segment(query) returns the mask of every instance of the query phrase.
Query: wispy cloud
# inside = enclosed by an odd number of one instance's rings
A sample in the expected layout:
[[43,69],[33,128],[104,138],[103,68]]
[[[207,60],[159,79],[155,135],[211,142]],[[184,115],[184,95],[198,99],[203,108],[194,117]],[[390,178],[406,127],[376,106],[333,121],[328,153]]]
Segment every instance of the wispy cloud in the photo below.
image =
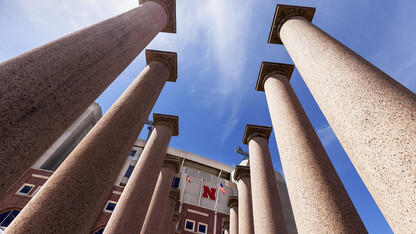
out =
[[329,125],[326,125],[322,127],[317,129],[317,134],[319,137],[321,141],[324,146],[325,147],[329,145],[335,141],[336,139],[336,137],[334,133]]
[[202,105],[208,108],[216,108],[215,117],[223,120],[226,127],[221,138],[222,143],[230,136],[238,122],[241,102],[243,97],[241,93],[241,88],[244,83],[244,76],[247,60],[246,48],[248,41],[248,32],[252,6],[255,1],[237,1],[210,0],[206,1],[196,1],[177,5],[177,11],[178,31],[174,38],[167,36],[158,37],[151,45],[151,47],[174,48],[180,53],[180,57],[186,60],[186,64],[180,66],[199,67],[201,73],[210,73],[215,74],[209,81],[205,80],[201,81],[196,78],[191,82],[200,82],[201,87],[198,87]]

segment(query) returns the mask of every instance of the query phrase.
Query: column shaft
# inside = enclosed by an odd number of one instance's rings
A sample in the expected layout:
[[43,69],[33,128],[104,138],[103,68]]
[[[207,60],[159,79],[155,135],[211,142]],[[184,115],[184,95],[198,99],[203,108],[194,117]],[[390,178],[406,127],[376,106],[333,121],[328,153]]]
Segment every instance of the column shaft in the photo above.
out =
[[[113,105],[42,187],[36,196],[32,198],[22,211],[7,229],[6,233],[88,233],[102,209],[127,156],[135,142],[169,75],[169,69],[164,63],[157,61],[152,61]],[[162,126],[160,130],[168,135],[171,130],[167,127]],[[152,187],[146,187],[146,191]]]
[[299,233],[366,233],[366,230],[330,160],[290,84],[288,78],[279,74],[274,74],[266,78],[264,86],[277,143],[280,157],[285,175],[296,222]]
[[238,206],[233,206],[235,207],[230,208],[230,224],[229,233],[232,234],[238,234]]
[[238,188],[238,233],[243,234],[253,234],[254,232],[253,210],[252,203],[252,193],[250,177],[243,177],[238,180],[237,184]]
[[37,160],[114,80],[167,24],[167,16],[163,7],[153,2],[148,2],[132,10],[71,34],[4,62],[0,64],[0,138],[1,144],[0,151],[0,199],[14,182],[18,180]]
[[[173,168],[163,167],[160,173],[149,207],[147,211],[146,217],[141,230],[141,234],[148,234],[161,233],[162,226],[169,226],[171,219],[173,211],[168,207],[169,193],[171,188],[173,176],[177,173]],[[169,222],[165,223],[161,222],[164,216],[169,215],[166,213],[170,213],[170,217]]]
[[292,17],[281,26],[280,37],[282,41],[315,99],[351,160],[394,232],[413,232],[416,228],[416,198],[413,194],[416,190],[416,159],[413,155],[416,151],[416,133],[415,129],[416,103],[416,95],[360,56],[311,23],[301,17]]
[[[173,212],[173,217],[172,215],[171,223],[169,228],[169,232],[165,232],[171,234],[172,234],[176,233],[177,229],[176,231],[177,223],[180,221],[181,217],[181,213],[177,211]],[[163,232],[160,233],[164,234]],[[175,203],[176,205],[176,200]]]
[[253,210],[255,233],[287,233],[285,221],[278,189],[268,145],[268,139],[263,137],[255,136],[249,140],[249,147],[252,188],[251,187],[253,202]]
[[[172,218],[176,202],[175,199],[171,198],[169,198],[168,201],[167,208],[164,214],[163,213],[163,218],[161,224],[161,228],[159,232],[159,233],[163,234],[167,233],[171,233],[173,232],[169,232],[172,227],[172,226],[175,222],[175,228],[176,226],[176,222],[173,221]],[[171,230],[174,231],[174,230],[175,229]]]
[[[114,211],[103,233],[135,233],[140,232],[146,217],[146,213],[153,208],[148,206],[151,205],[152,195],[161,196],[166,194],[157,194],[164,191],[158,191],[163,179],[164,186],[168,177],[175,174],[175,170],[166,167],[162,168],[163,163],[172,134],[177,135],[173,133],[171,123],[163,122],[155,123],[155,127],[130,177]],[[172,182],[172,178],[170,178],[170,183]],[[169,191],[166,195],[169,196]]]

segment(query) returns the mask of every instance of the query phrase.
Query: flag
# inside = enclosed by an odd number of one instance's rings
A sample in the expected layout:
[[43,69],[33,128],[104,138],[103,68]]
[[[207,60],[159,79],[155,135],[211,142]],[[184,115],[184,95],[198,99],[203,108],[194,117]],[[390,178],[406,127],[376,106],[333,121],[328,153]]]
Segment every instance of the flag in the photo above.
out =
[[222,192],[223,192],[224,195],[226,192],[226,190],[224,188],[222,183],[221,182],[219,190]]
[[190,175],[187,175],[186,180],[187,181],[190,183],[191,183],[189,176]]

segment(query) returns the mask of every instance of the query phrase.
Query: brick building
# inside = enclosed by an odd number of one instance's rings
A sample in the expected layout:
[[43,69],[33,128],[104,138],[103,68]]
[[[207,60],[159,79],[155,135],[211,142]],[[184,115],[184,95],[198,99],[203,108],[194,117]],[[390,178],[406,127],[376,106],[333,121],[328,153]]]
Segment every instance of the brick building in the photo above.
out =
[[[175,210],[180,212],[180,220],[177,225],[177,229],[182,233],[203,233],[218,234],[222,233],[222,220],[229,217],[229,210],[227,202],[229,196],[238,196],[237,185],[230,180],[234,167],[185,151],[169,147],[166,155],[180,160],[180,172],[176,174],[172,182],[172,187],[180,189],[180,200],[176,205]],[[10,189],[5,197],[0,202],[0,232],[5,229],[37,192],[69,154],[101,117],[101,110],[98,104],[93,104],[55,143]],[[126,160],[123,167],[103,208],[90,233],[102,233],[133,170],[147,141],[138,139]],[[280,173],[276,172],[276,176],[280,190],[288,227],[290,233],[296,233],[296,229],[285,183]],[[225,194],[219,190],[221,183],[226,191]]]

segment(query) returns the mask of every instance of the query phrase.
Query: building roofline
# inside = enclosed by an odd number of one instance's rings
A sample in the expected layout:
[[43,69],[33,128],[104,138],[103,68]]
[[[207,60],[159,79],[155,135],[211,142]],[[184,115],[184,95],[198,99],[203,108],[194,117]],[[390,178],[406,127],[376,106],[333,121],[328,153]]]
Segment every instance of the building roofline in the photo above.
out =
[[[171,147],[168,147],[167,154],[170,155],[175,156],[186,159],[187,160],[195,162],[214,168],[230,173],[234,170],[234,167],[202,156],[195,154],[182,150]],[[146,140],[141,139],[137,139],[135,145],[136,146],[144,147],[145,146]]]

